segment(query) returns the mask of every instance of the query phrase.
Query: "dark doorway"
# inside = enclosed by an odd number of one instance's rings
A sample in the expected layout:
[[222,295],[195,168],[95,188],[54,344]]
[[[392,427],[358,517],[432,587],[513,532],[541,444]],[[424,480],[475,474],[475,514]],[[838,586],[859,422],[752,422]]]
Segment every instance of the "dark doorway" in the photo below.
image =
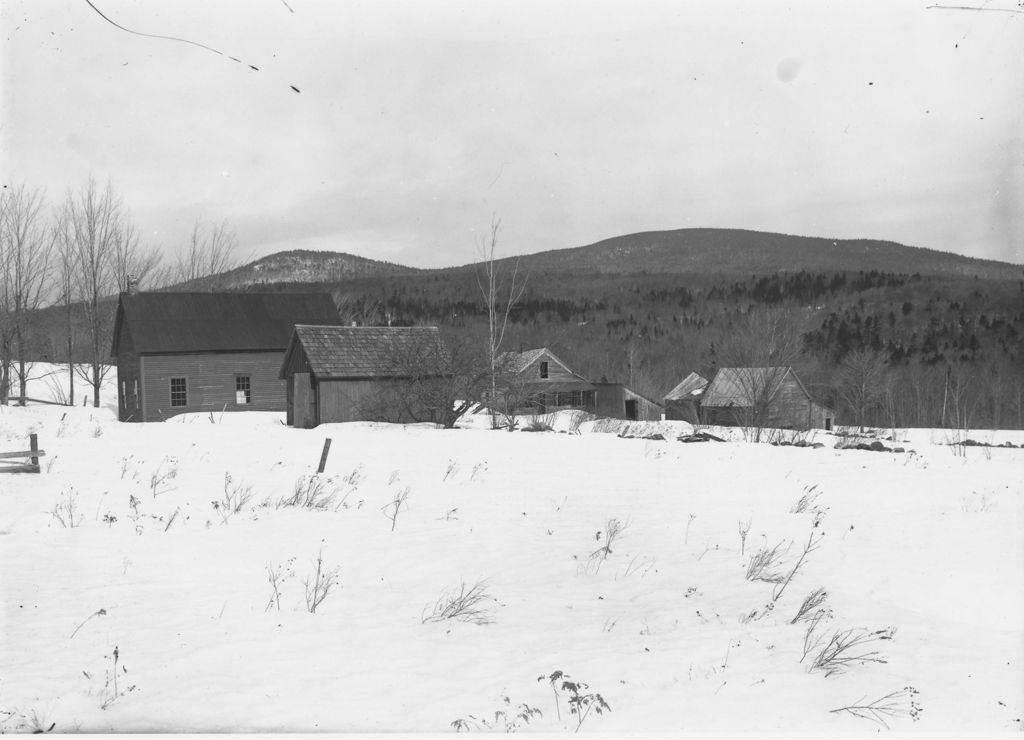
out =
[[636,400],[625,400],[625,411],[627,420],[638,421],[638,406]]
[[831,431],[832,427],[832,419],[826,416],[825,421],[825,430],[827,431]]

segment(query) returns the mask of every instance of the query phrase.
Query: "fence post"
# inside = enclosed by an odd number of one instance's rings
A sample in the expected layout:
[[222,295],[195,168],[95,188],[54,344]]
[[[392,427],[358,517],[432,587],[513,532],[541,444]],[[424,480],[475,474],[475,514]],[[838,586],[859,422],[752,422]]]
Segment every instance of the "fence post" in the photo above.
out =
[[38,455],[36,454],[38,451],[38,441],[36,433],[31,433],[30,438],[31,463],[35,468],[35,472],[40,472]]
[[324,444],[318,468],[318,474],[323,473],[325,468],[332,440],[330,438],[326,438]]

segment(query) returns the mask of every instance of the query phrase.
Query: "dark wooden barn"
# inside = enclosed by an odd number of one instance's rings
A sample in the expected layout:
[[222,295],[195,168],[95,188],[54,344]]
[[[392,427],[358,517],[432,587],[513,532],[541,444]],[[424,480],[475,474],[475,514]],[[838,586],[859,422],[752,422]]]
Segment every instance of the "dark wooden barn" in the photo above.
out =
[[700,407],[700,420],[707,424],[729,426],[753,426],[789,429],[831,428],[834,422],[834,412],[814,401],[792,367],[760,367],[756,368],[720,368],[701,396]]
[[682,420],[694,424],[699,423],[699,408],[702,395],[709,381],[694,371],[685,378],[664,397],[665,418],[669,420]]
[[185,412],[230,411],[284,411],[286,406],[286,388],[278,374],[289,338],[296,323],[337,323],[339,317],[329,294],[271,293],[159,293],[121,294],[116,314],[112,350],[117,365],[119,420],[132,422],[159,421]]
[[[286,422],[294,427],[311,428],[323,423],[378,420],[382,417],[380,405],[393,395],[386,391],[408,379],[401,358],[419,355],[434,356],[444,351],[438,329],[434,327],[356,327],[296,325],[279,368],[279,376],[287,385]],[[406,421],[400,409],[389,408],[384,416],[391,421]]]

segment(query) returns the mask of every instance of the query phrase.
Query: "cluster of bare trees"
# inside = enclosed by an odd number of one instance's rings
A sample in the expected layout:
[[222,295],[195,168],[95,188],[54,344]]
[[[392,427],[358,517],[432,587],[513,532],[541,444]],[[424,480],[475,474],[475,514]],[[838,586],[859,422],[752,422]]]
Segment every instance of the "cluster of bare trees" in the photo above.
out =
[[98,407],[100,387],[108,371],[115,305],[111,299],[131,286],[157,288],[194,279],[232,268],[237,240],[225,223],[208,226],[197,220],[189,242],[176,260],[164,262],[158,248],[142,244],[138,229],[120,196],[109,182],[103,187],[92,177],[77,190],[69,189],[59,203],[48,205],[44,192],[24,184],[4,187],[0,204],[0,403],[8,403],[14,389],[23,404],[32,359],[44,344],[38,322],[40,308],[59,305],[64,318],[60,350],[70,370],[65,400],[74,404],[74,382],[76,374],[92,391],[92,404]]

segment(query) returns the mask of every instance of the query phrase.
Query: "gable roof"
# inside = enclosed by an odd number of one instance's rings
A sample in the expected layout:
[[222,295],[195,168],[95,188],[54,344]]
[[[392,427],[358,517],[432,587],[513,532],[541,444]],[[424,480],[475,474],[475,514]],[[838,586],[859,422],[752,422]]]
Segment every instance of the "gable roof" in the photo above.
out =
[[117,356],[122,335],[129,337],[132,349],[138,353],[179,353],[225,351],[272,351],[286,349],[294,324],[300,323],[335,323],[339,320],[337,311],[329,294],[297,293],[157,293],[121,294],[115,320],[112,354]]
[[712,380],[705,389],[701,398],[701,406],[724,407],[732,406],[743,407],[750,407],[754,405],[754,397],[764,394],[772,396],[777,388],[789,374],[793,376],[805,396],[810,396],[790,366],[778,366],[776,367],[730,368],[719,368]]
[[360,327],[298,324],[294,328],[283,362],[280,377],[285,377],[284,373],[294,354],[300,347],[304,353],[311,373],[319,379],[393,377],[397,376],[395,364],[396,355],[414,357],[425,353],[444,352],[438,327]]
[[567,364],[554,355],[548,348],[544,347],[516,352],[505,352],[500,354],[497,359],[497,364],[507,373],[521,373],[546,354],[549,359],[554,361],[574,375],[580,376],[569,368]]
[[691,372],[686,378],[671,390],[664,398],[665,401],[682,400],[699,396],[706,388],[709,381],[695,372]]

